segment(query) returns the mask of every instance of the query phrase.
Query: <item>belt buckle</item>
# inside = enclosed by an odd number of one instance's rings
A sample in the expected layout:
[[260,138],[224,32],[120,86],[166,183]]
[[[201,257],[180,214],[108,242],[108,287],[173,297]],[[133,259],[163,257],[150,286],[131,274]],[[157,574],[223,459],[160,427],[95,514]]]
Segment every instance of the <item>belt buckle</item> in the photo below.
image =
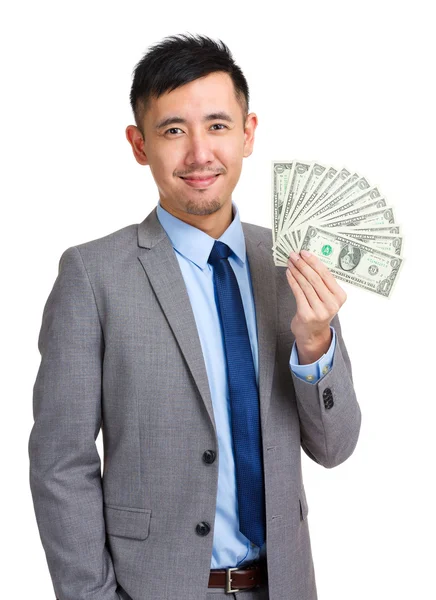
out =
[[226,586],[225,593],[231,593],[240,591],[241,590],[237,589],[231,587],[232,580],[231,576],[231,572],[239,569],[239,567],[229,568],[231,567],[227,568],[226,569]]

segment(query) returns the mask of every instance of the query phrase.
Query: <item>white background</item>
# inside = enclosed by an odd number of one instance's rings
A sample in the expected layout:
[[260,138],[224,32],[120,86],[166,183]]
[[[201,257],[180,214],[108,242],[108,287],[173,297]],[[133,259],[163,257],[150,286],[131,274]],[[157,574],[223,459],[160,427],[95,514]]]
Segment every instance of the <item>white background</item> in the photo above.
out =
[[1,422],[2,495],[2,596],[41,599],[55,598],[36,523],[28,481],[27,443],[32,423],[32,389],[40,361],[37,343],[43,307],[56,277],[60,255],[67,248],[143,220],[157,203],[157,190],[148,167],[139,167],[125,138],[125,127],[133,121],[129,101],[132,69],[150,45],[173,33],[201,33],[224,40],[248,79],[251,109],[259,118],[253,155],[244,161],[241,178],[233,194],[243,220],[270,227],[270,160],[275,159],[312,159],[357,171],[379,186],[395,211],[405,237],[405,264],[390,301],[343,283],[349,297],[339,314],[353,369],[355,387],[363,416],[360,439],[352,457],[335,469],[326,470],[303,456],[304,475],[309,507],[309,523],[320,600],[371,600],[429,598],[434,594],[435,524],[434,468],[436,401],[433,382],[435,327],[434,275],[435,225],[435,41],[431,2],[316,1],[262,3],[206,2],[14,2],[1,12],[1,100],[2,316],[3,418]]

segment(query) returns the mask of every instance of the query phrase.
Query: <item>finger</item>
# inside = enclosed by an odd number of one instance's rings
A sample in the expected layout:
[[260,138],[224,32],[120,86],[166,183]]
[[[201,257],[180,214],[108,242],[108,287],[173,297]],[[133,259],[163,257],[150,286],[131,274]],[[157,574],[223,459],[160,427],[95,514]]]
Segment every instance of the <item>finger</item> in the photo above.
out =
[[[327,284],[323,277],[323,271],[322,267],[328,270],[316,256],[312,255],[311,264],[302,258],[297,261],[291,253],[292,263],[311,285],[316,292],[321,301],[323,302],[332,309],[336,308],[339,301],[339,297],[336,297],[334,293]],[[318,272],[317,268],[321,271],[322,272]],[[320,263],[321,267],[317,264]]]
[[304,293],[299,284],[291,272],[290,268],[287,268],[286,273],[288,281],[293,293],[296,300],[297,306],[297,311],[301,314],[307,314],[311,309],[305,294]]
[[345,292],[337,282],[335,277],[327,267],[317,256],[312,253],[302,250],[300,254],[305,263],[311,267],[318,274],[330,291],[334,295],[339,298],[343,296]]
[[312,310],[319,314],[319,312],[322,308],[322,298],[319,297],[316,291],[312,285],[301,271],[293,264],[290,268],[291,273],[296,281],[297,281],[305,296]]

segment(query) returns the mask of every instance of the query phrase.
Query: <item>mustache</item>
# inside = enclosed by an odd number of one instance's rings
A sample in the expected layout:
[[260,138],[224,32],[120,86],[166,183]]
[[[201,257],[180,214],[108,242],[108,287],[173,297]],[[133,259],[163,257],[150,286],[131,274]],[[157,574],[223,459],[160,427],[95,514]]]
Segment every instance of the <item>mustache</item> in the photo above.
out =
[[188,177],[191,175],[199,176],[204,174],[207,178],[208,177],[215,175],[222,174],[226,171],[222,170],[218,171],[214,170],[192,170],[188,172],[181,172],[176,174],[177,176],[182,177]]

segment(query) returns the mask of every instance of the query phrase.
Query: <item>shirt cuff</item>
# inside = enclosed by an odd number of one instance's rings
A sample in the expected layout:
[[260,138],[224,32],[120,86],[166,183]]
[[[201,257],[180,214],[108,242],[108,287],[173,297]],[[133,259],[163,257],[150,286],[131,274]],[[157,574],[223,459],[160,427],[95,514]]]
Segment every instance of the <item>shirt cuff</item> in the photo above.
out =
[[295,340],[292,349],[289,364],[292,371],[297,377],[308,383],[315,384],[330,371],[333,361],[336,342],[336,334],[334,329],[331,325],[332,338],[331,343],[327,353],[323,354],[317,362],[305,365],[300,365],[299,362],[297,349]]

